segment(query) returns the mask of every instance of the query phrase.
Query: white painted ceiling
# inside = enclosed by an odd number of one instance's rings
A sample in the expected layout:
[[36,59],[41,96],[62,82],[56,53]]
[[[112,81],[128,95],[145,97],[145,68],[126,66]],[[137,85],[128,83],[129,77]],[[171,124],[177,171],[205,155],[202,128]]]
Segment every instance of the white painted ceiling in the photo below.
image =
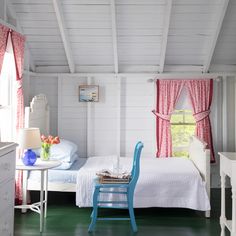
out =
[[11,0],[12,11],[16,13],[16,17],[26,37],[32,61],[35,66],[37,72],[96,72],[108,73],[112,72],[127,73],[132,72],[136,73],[143,72],[195,72],[236,71],[236,0],[130,0]]

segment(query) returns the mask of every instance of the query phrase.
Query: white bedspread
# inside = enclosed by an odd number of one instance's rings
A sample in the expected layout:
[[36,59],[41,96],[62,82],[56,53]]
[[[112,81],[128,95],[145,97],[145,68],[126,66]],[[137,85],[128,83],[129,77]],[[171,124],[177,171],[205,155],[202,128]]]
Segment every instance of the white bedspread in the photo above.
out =
[[[140,175],[135,189],[134,202],[134,207],[138,208],[151,207],[170,207],[187,208],[205,211],[210,209],[210,204],[204,183],[201,178],[198,171],[189,159],[181,158],[141,158],[140,171]],[[76,205],[80,207],[92,207],[93,185],[93,180],[96,176],[95,173],[102,169],[112,169],[117,158],[110,156],[106,157],[90,157],[82,168],[78,172],[77,176],[76,197]],[[131,170],[132,158],[120,158],[120,163],[123,170]]]

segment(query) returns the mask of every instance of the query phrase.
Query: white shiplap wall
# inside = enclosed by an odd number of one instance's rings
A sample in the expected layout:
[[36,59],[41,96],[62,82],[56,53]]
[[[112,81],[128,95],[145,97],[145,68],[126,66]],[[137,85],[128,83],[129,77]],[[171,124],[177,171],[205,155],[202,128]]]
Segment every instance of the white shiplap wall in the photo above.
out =
[[[58,77],[32,76],[30,82],[29,99],[39,93],[45,93],[49,100],[51,121],[50,122],[52,134],[58,134],[63,137],[73,141],[79,145],[79,155],[84,157],[96,155],[116,155],[120,143],[120,156],[132,156],[134,144],[139,140],[143,141],[145,146],[142,157],[151,157],[155,156],[156,147],[155,128],[155,119],[152,115],[151,111],[155,106],[155,84],[148,82],[148,77],[137,76],[137,77],[94,76],[89,78],[70,75],[62,75]],[[231,77],[222,77],[221,82],[215,82],[215,91],[211,116],[213,128],[213,134],[217,163],[212,166],[212,187],[220,187],[219,174],[219,161],[217,151],[235,151],[235,128],[233,120],[235,120],[235,78]],[[89,83],[99,85],[100,91],[99,103],[82,103],[78,101],[78,85]],[[119,85],[121,89],[119,101]],[[120,133],[116,130],[120,125]],[[117,119],[120,115],[120,121]]]
[[[99,76],[90,78],[74,76],[59,76],[59,78],[55,77],[45,77],[40,79],[39,77],[32,77],[30,83],[29,100],[35,95],[41,93],[45,93],[48,98],[50,106],[51,128],[51,133],[61,135],[59,136],[73,141],[78,144],[79,148],[80,156],[105,155],[117,155],[120,144],[120,156],[132,156],[135,143],[140,140],[145,143],[145,147],[143,155],[150,157],[155,155],[155,129],[151,128],[155,126],[155,118],[150,111],[155,107],[155,84],[148,82],[148,78],[138,77],[131,78],[110,76],[104,77]],[[84,103],[78,101],[78,86],[89,83],[99,85],[99,103]],[[119,98],[119,85],[122,89]],[[120,133],[117,127],[120,126]],[[119,115],[121,119],[119,123]]]
[[[128,156],[132,155],[134,145],[138,140],[142,140],[146,146],[145,154],[152,157],[153,143],[153,136],[151,136],[154,118],[151,113],[154,104],[153,95],[153,84],[142,78],[135,82],[135,78],[128,80],[125,78],[119,78],[114,76],[104,77],[99,76],[90,78],[82,77],[68,77],[60,76],[58,84],[58,121],[58,131],[59,135],[75,142],[79,145],[80,156],[107,155],[116,155],[119,151],[119,145],[121,145],[121,156]],[[86,103],[78,101],[78,86],[84,84],[90,84],[99,85],[99,103]],[[121,86],[121,97],[119,97],[119,86]],[[119,123],[119,116],[122,117]]]
[[143,142],[145,147],[142,155],[149,157],[155,156],[155,117],[151,111],[155,108],[155,95],[154,90],[156,84],[148,82],[148,78],[142,77],[135,77],[129,78],[125,77],[121,79],[121,156],[132,156],[134,144],[139,140]]

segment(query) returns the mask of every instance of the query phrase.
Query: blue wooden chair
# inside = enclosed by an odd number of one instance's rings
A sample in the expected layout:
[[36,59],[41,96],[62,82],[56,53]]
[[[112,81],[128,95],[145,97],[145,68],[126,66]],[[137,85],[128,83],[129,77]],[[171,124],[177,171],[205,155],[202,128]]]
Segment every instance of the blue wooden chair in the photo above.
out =
[[[88,229],[88,232],[92,232],[94,229],[97,220],[131,220],[132,231],[137,232],[137,227],[133,207],[133,197],[136,184],[139,176],[140,168],[140,159],[141,151],[143,147],[143,142],[138,142],[135,147],[134,153],[133,164],[131,173],[131,177],[129,183],[117,183],[113,184],[111,183],[107,184],[103,184],[99,183],[98,179],[95,180],[95,187],[93,197],[93,210],[91,216],[91,222]],[[125,209],[129,209],[129,218],[98,218],[98,208],[108,208]],[[109,201],[101,201],[99,198],[100,193],[110,194],[120,194],[125,195],[127,200],[123,201],[107,200]],[[108,206],[107,204],[112,204]]]

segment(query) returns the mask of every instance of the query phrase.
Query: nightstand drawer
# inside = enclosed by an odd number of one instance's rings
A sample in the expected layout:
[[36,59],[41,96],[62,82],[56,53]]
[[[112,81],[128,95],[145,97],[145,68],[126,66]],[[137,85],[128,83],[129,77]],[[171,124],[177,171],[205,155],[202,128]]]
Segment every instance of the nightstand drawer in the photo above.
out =
[[5,155],[0,157],[0,183],[4,181],[5,180],[9,179],[14,178],[15,168],[15,152],[11,152],[6,154]]
[[14,205],[14,183],[15,179],[12,179],[7,182],[3,184],[0,184],[0,212],[5,211],[3,210],[9,208],[9,206]]

